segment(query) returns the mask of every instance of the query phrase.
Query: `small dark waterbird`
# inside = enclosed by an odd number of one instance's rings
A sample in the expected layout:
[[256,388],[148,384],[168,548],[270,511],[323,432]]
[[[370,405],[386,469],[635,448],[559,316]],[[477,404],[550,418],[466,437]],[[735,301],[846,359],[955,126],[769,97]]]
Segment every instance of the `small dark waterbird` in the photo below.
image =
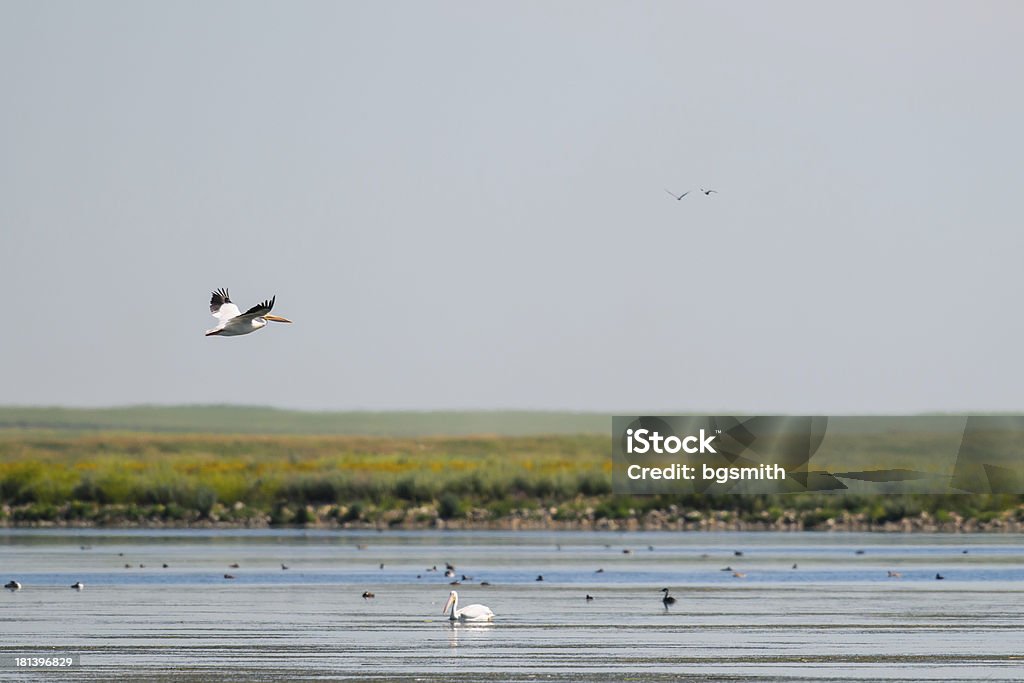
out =
[[676,598],[669,595],[670,589],[668,588],[664,588],[660,590],[665,594],[662,600],[664,606],[667,608],[668,606],[676,603]]

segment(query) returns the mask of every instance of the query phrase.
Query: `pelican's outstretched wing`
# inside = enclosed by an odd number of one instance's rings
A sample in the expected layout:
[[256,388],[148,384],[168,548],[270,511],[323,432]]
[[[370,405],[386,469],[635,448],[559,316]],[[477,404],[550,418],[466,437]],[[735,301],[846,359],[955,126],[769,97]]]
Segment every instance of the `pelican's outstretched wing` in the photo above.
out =
[[272,297],[272,298],[254,306],[245,312],[242,316],[253,318],[265,315],[271,311],[276,300],[276,296]]
[[238,308],[231,300],[227,288],[221,288],[212,293],[210,305],[211,314],[220,321],[225,322],[237,316],[241,313]]

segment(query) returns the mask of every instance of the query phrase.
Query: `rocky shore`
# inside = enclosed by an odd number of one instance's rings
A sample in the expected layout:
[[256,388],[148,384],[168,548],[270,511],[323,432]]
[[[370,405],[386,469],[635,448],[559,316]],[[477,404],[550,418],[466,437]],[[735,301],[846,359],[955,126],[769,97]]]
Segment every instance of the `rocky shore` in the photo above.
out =
[[0,527],[141,528],[250,528],[297,527],[368,530],[399,529],[615,531],[801,531],[911,533],[1024,533],[1024,505],[982,518],[967,517],[953,511],[936,515],[925,511],[915,515],[883,520],[873,519],[867,514],[842,511],[832,516],[821,510],[787,510],[775,515],[765,512],[753,514],[732,510],[681,510],[672,506],[667,510],[632,511],[620,517],[601,516],[593,506],[569,513],[556,507],[512,510],[505,515],[495,515],[487,509],[471,509],[460,515],[444,517],[433,505],[382,510],[340,505],[304,506],[280,506],[271,511],[258,510],[237,502],[231,506],[217,504],[205,512],[190,510],[169,510],[166,506],[74,505],[55,507],[46,514],[28,506],[0,506]]

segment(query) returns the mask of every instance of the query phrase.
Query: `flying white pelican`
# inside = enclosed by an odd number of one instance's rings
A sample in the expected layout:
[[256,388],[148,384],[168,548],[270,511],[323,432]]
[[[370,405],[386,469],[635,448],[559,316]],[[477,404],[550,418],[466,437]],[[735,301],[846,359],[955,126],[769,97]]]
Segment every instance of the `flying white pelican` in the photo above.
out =
[[210,307],[211,314],[221,322],[218,326],[205,332],[206,336],[220,335],[225,336],[235,336],[247,334],[265,327],[268,321],[291,323],[290,320],[269,314],[275,304],[276,296],[249,309],[245,313],[241,313],[239,309],[231,300],[227,289],[223,288],[212,292]]
[[477,604],[469,605],[461,609],[458,608],[458,593],[452,590],[441,614],[446,614],[451,607],[450,621],[491,621],[495,615],[490,608],[483,605]]

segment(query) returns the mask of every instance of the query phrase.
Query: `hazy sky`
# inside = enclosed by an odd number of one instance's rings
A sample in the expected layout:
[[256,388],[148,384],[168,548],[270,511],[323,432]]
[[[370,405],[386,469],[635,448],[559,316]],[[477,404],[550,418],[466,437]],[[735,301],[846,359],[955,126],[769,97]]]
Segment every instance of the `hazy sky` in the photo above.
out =
[[[1021,287],[1024,88],[1024,4],[1017,2],[586,2],[0,2],[0,281],[4,292],[0,363],[1,404],[249,403],[309,409],[505,408],[683,412],[691,410],[811,413],[1024,410]],[[224,285],[243,309],[276,293],[276,313],[295,320],[242,338],[207,338],[209,291]],[[677,202],[664,189],[695,192]]]

